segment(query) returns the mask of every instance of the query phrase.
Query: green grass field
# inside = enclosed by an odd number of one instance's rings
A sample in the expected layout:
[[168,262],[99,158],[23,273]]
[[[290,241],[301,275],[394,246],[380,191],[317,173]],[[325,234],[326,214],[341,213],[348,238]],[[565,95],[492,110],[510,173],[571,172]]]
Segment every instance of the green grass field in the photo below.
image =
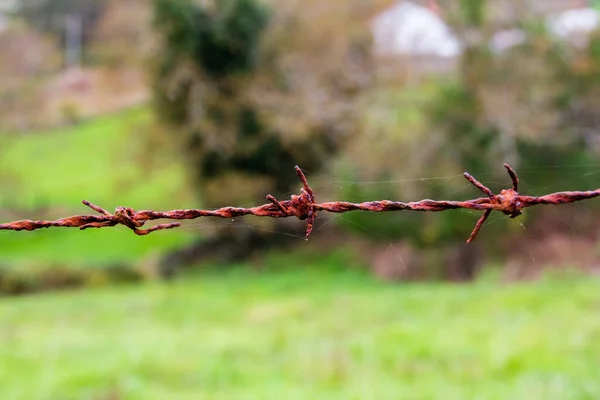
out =
[[[245,268],[195,275],[170,283],[154,283],[3,299],[0,304],[0,392],[3,399],[424,399],[600,399],[600,329],[598,280],[573,277],[551,278],[511,285],[483,282],[472,285],[425,284],[386,284],[377,282],[357,268],[345,268],[351,258],[340,252],[320,262],[300,259],[288,262],[288,268],[261,272]],[[267,261],[267,266],[279,264],[282,258]]]
[[[111,211],[120,205],[143,209],[184,208],[196,205],[186,182],[182,161],[164,149],[158,155],[146,152],[147,132],[151,125],[149,111],[142,108],[92,120],[75,127],[46,132],[0,136],[0,211],[16,209],[29,219],[55,219],[75,214],[95,213],[80,203],[85,198]],[[45,230],[28,233],[0,232],[0,261],[12,263],[63,263],[95,265],[134,260],[151,253],[156,253],[182,244],[191,236],[189,232],[179,231],[162,232],[142,238],[135,236],[125,228],[83,231],[61,229]]]

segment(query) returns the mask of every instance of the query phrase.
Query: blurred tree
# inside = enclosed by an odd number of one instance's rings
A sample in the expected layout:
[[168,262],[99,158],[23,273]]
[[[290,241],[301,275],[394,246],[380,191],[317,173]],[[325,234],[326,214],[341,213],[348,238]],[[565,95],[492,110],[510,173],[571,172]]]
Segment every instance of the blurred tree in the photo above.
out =
[[[546,191],[596,187],[594,165],[599,149],[600,119],[598,115],[600,93],[599,34],[594,33],[585,47],[573,46],[572,41],[559,39],[549,32],[547,22],[537,8],[541,3],[514,1],[447,0],[437,10],[459,40],[462,48],[454,75],[424,79],[418,87],[387,85],[377,90],[369,112],[377,122],[370,122],[369,129],[352,149],[354,157],[366,161],[358,168],[352,168],[352,158],[342,166],[344,181],[399,181],[392,186],[376,185],[365,187],[350,184],[344,185],[342,197],[357,201],[379,198],[419,199],[424,198],[468,198],[480,194],[464,181],[453,179],[428,185],[420,181],[406,182],[406,177],[441,176],[468,171],[485,182],[499,182],[491,188],[498,191],[509,182],[501,166],[504,161],[516,167],[524,181],[521,190],[537,190],[532,183]],[[390,238],[401,238],[427,249],[428,254],[437,251],[454,252],[447,243],[461,243],[468,235],[478,215],[466,211],[425,215],[393,215],[381,217],[352,213],[345,217],[349,227],[360,226],[372,237],[372,231]],[[465,247],[458,244],[457,260],[467,260],[451,269],[453,275],[463,278],[473,277],[478,260],[465,254],[474,251],[473,246]],[[531,219],[527,226],[551,225],[568,211],[549,208],[524,216]],[[493,240],[495,250],[499,243],[492,233],[473,245],[485,245],[486,240]],[[510,229],[508,223],[485,228],[501,232]],[[591,232],[580,223],[582,235]],[[419,96],[428,92],[432,93],[425,101]],[[421,116],[422,122],[411,122]],[[433,2],[423,1],[424,6]]]
[[[542,165],[546,168],[536,171],[535,183],[549,191],[562,190],[576,183],[578,187],[595,187],[582,165],[592,160],[594,150],[586,133],[597,137],[600,126],[597,110],[600,81],[598,58],[594,56],[595,36],[591,38],[588,48],[578,50],[567,42],[562,42],[549,32],[543,15],[535,12],[533,5],[515,1],[502,4],[511,11],[503,14],[489,12],[499,3],[482,1],[458,0],[459,7],[449,11],[449,19],[464,45],[458,80],[446,86],[431,107],[431,123],[444,139],[440,141],[445,150],[439,153],[437,162],[447,166],[448,161],[455,164],[459,170],[491,172],[494,177],[505,180],[502,170],[498,166],[507,161],[521,171],[524,179],[528,169]],[[519,40],[501,50],[496,50],[490,45],[493,35],[506,32],[519,36]],[[467,230],[469,223],[447,220],[461,216],[445,215],[438,219],[441,228],[464,225]],[[545,223],[558,216],[552,210],[544,210]],[[579,168],[577,176],[561,172],[572,166]],[[437,232],[442,237],[456,233],[453,229]],[[555,170],[552,166],[564,168]]]
[[[360,95],[370,82],[370,38],[360,1],[347,2],[295,1],[282,3],[277,1],[270,7],[257,0],[217,0],[213,2],[198,2],[190,0],[155,0],[155,21],[162,40],[157,53],[157,65],[154,82],[156,109],[162,121],[176,130],[177,138],[181,143],[195,181],[206,206],[213,207],[228,204],[248,204],[261,201],[266,193],[285,193],[299,186],[293,167],[295,163],[316,172],[358,130]],[[238,249],[248,250],[236,239]]]
[[[597,116],[600,76],[597,72],[600,59],[593,54],[597,35],[591,37],[586,47],[578,48],[570,43],[556,38],[549,32],[544,17],[526,4],[516,1],[505,3],[513,12],[502,19],[490,17],[475,25],[472,20],[450,19],[462,34],[465,47],[458,81],[448,86],[432,108],[432,122],[443,135],[451,140],[459,153],[452,155],[462,169],[475,171],[487,169],[502,162],[508,162],[519,168],[531,166],[530,160],[538,158],[533,152],[552,152],[548,146],[569,146],[557,152],[565,155],[554,159],[553,165],[566,165],[574,160],[570,152],[584,158],[586,153],[594,151],[589,134],[598,132],[600,120]],[[521,39],[504,49],[495,51],[490,45],[493,35],[515,31]],[[473,2],[462,0],[489,11],[494,2]],[[470,33],[465,27],[475,29],[477,33]]]

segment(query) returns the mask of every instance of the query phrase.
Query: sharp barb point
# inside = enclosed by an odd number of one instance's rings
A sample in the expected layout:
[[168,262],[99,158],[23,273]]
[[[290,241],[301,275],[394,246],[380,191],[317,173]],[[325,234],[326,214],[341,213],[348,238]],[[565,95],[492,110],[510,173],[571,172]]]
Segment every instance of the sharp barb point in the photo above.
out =
[[485,222],[491,213],[492,209],[487,209],[477,222],[469,238],[468,238],[466,243],[470,243],[474,241]]
[[506,170],[511,178],[513,186],[513,191],[518,192],[519,181],[517,173],[514,170],[509,164],[505,163],[503,165]]
[[104,209],[86,200],[83,200],[82,203],[88,207],[99,213],[107,216],[111,214],[110,213]]
[[481,183],[470,174],[466,172],[463,175],[469,182],[490,198],[495,198],[495,196],[491,190]]

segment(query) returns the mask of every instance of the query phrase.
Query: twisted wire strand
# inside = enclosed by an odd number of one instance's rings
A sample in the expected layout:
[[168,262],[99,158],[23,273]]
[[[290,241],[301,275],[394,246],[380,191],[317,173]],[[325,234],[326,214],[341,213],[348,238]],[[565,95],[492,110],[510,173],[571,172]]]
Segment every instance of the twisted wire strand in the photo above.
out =
[[489,216],[494,211],[502,212],[512,218],[519,216],[524,208],[540,205],[563,204],[594,198],[600,196],[600,189],[589,191],[569,191],[553,193],[537,197],[518,194],[519,179],[516,173],[508,164],[503,164],[512,182],[512,188],[502,190],[499,194],[495,194],[465,171],[464,177],[473,185],[486,195],[485,197],[461,201],[435,200],[427,199],[409,203],[385,200],[354,203],[341,201],[320,203],[316,202],[314,193],[301,169],[296,165],[296,172],[303,185],[299,195],[292,195],[290,200],[279,201],[270,194],[266,196],[269,203],[252,208],[224,207],[216,210],[186,209],[163,211],[143,210],[137,211],[127,207],[117,207],[113,214],[98,206],[84,199],[83,204],[96,211],[98,215],[77,215],[52,221],[36,220],[22,220],[0,224],[0,230],[27,231],[53,227],[65,227],[81,229],[111,227],[118,225],[124,225],[138,235],[143,236],[156,231],[176,228],[180,226],[179,222],[160,224],[147,229],[143,229],[144,224],[149,221],[164,219],[173,220],[189,220],[203,217],[232,218],[247,215],[260,217],[281,218],[293,217],[307,221],[306,240],[310,237],[318,212],[342,213],[354,211],[380,212],[403,211],[438,212],[456,209],[466,209],[484,211],[466,242],[470,243],[475,239]]

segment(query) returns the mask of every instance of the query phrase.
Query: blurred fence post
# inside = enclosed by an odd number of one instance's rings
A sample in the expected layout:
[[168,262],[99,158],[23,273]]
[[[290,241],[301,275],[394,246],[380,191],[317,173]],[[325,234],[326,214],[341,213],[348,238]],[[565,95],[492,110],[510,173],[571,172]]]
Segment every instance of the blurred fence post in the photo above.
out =
[[81,14],[69,14],[65,16],[65,67],[69,68],[81,66],[82,51],[83,41],[82,42],[83,30],[83,22]]

